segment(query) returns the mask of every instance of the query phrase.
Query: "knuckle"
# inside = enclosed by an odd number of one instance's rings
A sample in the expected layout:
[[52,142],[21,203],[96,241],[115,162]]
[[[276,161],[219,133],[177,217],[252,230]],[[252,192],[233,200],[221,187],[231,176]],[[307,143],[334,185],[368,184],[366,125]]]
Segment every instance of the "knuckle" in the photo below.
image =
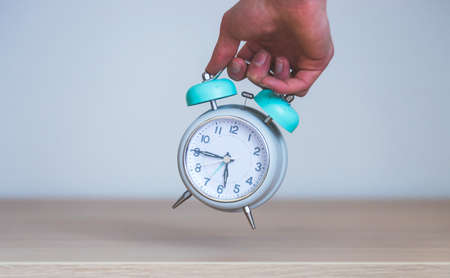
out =
[[259,83],[259,79],[258,79],[257,75],[253,74],[252,72],[248,72],[247,74],[247,78],[251,81],[255,83]]
[[264,74],[260,72],[255,70],[249,69],[247,73],[247,76],[250,81],[254,82],[254,83],[259,85],[261,83],[265,76]]
[[296,92],[294,94],[300,97],[303,97],[308,93],[309,89],[308,87],[307,89]]

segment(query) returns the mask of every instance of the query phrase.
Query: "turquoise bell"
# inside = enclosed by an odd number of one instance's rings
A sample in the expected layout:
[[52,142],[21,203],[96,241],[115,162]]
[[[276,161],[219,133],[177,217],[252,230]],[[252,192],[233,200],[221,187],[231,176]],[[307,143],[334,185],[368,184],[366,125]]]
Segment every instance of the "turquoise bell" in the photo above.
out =
[[206,102],[224,98],[232,96],[237,94],[236,88],[234,84],[231,80],[223,78],[224,79],[214,79],[208,80],[202,83],[192,86],[188,91],[186,95],[186,101],[188,106],[194,105]]
[[291,133],[295,130],[299,123],[299,117],[297,113],[285,99],[275,93],[272,90],[267,89],[263,90],[254,97],[255,102],[277,123]]

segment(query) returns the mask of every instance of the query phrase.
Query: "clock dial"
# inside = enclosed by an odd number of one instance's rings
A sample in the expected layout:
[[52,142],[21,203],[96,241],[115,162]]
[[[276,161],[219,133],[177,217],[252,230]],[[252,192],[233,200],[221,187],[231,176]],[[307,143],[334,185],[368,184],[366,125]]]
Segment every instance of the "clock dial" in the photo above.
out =
[[257,129],[248,122],[240,118],[229,116],[214,118],[199,126],[191,135],[186,147],[184,155],[184,166],[188,177],[194,188],[207,198],[223,202],[230,202],[242,199],[255,192],[264,180],[269,166],[269,156],[265,139]]

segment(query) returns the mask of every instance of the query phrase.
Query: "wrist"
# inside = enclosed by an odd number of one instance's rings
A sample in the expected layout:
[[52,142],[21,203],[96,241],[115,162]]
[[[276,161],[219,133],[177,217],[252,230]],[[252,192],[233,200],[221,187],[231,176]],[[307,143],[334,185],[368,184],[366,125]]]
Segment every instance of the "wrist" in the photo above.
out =
[[290,26],[298,26],[299,22],[308,23],[308,25],[313,25],[318,26],[316,20],[326,17],[326,0],[265,0],[268,9],[272,15],[273,19],[280,24]]
[[265,4],[267,8],[272,10],[272,11],[281,15],[282,14],[302,11],[315,10],[319,8],[326,7],[326,0],[265,0]]
[[274,8],[283,9],[287,9],[304,8],[309,5],[312,5],[326,2],[326,0],[265,0],[266,4]]

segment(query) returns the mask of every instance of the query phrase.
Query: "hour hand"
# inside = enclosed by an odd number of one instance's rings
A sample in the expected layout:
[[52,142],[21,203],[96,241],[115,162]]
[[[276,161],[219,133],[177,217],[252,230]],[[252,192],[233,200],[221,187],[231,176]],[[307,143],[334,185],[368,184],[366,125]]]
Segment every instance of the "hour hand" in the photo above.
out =
[[224,189],[226,186],[229,174],[228,168],[228,164],[230,163],[226,163],[223,176],[224,180]]

